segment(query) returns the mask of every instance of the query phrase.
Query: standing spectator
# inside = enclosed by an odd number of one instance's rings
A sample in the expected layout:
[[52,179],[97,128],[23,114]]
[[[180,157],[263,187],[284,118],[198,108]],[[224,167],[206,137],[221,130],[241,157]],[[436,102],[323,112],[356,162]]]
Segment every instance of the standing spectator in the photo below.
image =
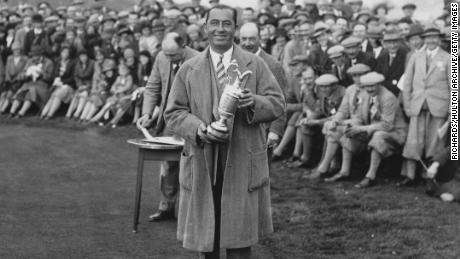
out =
[[375,71],[383,75],[385,78],[383,85],[396,96],[398,97],[400,92],[399,88],[397,87],[398,83],[404,72],[407,51],[401,47],[400,43],[401,39],[399,32],[393,32],[389,31],[384,34],[383,40],[385,48],[384,53],[378,57],[376,64]]
[[439,47],[441,34],[440,30],[434,27],[428,27],[421,36],[425,39],[426,50],[412,55],[407,65],[405,72],[405,79],[403,89],[403,103],[406,114],[410,119],[408,135],[404,149],[403,156],[407,161],[402,173],[406,178],[398,184],[401,186],[409,186],[415,184],[417,162],[428,157],[433,157],[439,147],[440,143],[437,139],[437,131],[445,122],[448,118],[449,112],[450,82],[451,73],[450,59],[450,55]]
[[352,36],[348,38],[341,42],[341,45],[345,48],[345,52],[352,65],[354,65],[360,63],[368,65],[371,69],[374,69],[375,65],[375,59],[373,58],[373,54],[371,55],[367,53],[362,51],[361,46],[362,39]]
[[[267,155],[265,147],[265,131],[262,123],[269,123],[283,114],[284,102],[282,92],[276,80],[262,60],[234,45],[233,40],[236,28],[236,10],[226,6],[214,6],[207,14],[205,28],[211,47],[184,64],[179,71],[173,84],[165,113],[166,124],[177,134],[185,139],[186,143],[181,157],[180,192],[178,227],[178,237],[183,243],[183,247],[200,252],[201,258],[219,258],[220,248],[226,248],[227,258],[251,258],[251,247],[257,243],[260,235],[271,233],[273,229],[270,211],[270,191]],[[232,59],[238,63],[241,71],[252,71],[243,87],[248,90],[238,95],[239,105],[229,133],[218,136],[207,130],[207,126],[219,116],[217,110],[225,76]],[[252,168],[250,178],[246,173]]]
[[[184,41],[178,33],[173,32],[166,35],[162,45],[162,50],[158,55],[147,83],[144,93],[144,102],[142,110],[142,116],[139,120],[138,125],[145,127],[150,126],[153,121],[155,128],[154,135],[161,136],[173,136],[172,132],[166,128],[164,117],[164,112],[173,81],[181,65],[186,61],[197,55],[196,51],[186,46]],[[178,184],[179,164],[176,162],[164,162],[161,167],[160,180],[160,187],[162,195],[158,211],[149,217],[150,221],[160,221],[174,218],[174,213],[176,197],[179,188]],[[153,117],[156,105],[159,107],[159,112]]]

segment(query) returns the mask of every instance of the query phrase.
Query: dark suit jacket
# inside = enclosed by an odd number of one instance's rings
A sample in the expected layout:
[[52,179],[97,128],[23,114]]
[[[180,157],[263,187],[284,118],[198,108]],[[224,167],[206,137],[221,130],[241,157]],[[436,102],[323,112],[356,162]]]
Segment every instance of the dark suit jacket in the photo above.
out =
[[317,74],[321,75],[327,72],[326,71],[330,70],[331,62],[327,53],[327,49],[334,45],[333,43],[329,41],[328,44],[326,51],[323,51],[320,45],[318,44],[313,45],[310,50],[309,59],[310,63]]
[[400,91],[397,85],[400,79],[404,72],[405,66],[405,62],[407,53],[404,49],[400,48],[397,52],[396,56],[392,62],[391,67],[389,64],[390,58],[388,50],[384,49],[379,57],[378,57],[376,66],[375,71],[384,75],[385,76],[385,80],[383,84],[390,91],[397,96],[399,95]]
[[51,53],[51,43],[47,33],[44,29],[41,33],[36,35],[33,29],[29,31],[28,31],[25,37],[24,44],[24,49],[23,51],[25,55],[29,55],[30,53],[31,47],[34,45],[38,45],[42,47],[45,51],[47,54]]
[[356,64],[360,63],[368,65],[371,69],[371,70],[375,70],[374,69],[376,65],[376,61],[373,56],[373,53],[372,55],[364,52],[360,51],[357,56],[355,65]]
[[[262,50],[260,56],[268,66],[270,70],[275,77],[283,92],[285,98],[288,85],[288,81],[286,77],[285,72],[280,62],[276,61],[273,57]],[[286,122],[287,118],[286,117],[286,113],[282,113],[284,114],[271,123],[269,131],[274,133],[280,136],[283,136]]]
[[53,75],[53,78],[60,77],[63,84],[64,84],[68,85],[74,89],[75,89],[74,71],[74,67],[75,63],[73,60],[69,60],[69,61],[66,66],[64,73],[60,74],[60,71],[61,63],[60,59],[57,59],[55,63]]
[[79,87],[83,85],[85,85],[88,89],[90,88],[93,75],[94,71],[94,61],[92,60],[88,60],[87,63],[86,67],[84,69],[80,61],[77,61],[75,64],[74,73],[76,86]]
[[332,64],[331,66],[331,70],[328,72],[336,76],[339,80],[339,85],[341,85],[345,87],[347,87],[354,83],[353,79],[352,78],[349,74],[346,73],[347,69],[351,66],[351,62],[348,58],[345,64],[345,66],[342,72],[342,78],[340,78],[338,71],[338,69],[335,64]]

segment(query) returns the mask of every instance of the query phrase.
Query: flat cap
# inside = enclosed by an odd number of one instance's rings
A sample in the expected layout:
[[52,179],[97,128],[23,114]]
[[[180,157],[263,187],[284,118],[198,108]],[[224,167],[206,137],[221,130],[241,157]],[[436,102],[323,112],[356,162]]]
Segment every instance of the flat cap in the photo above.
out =
[[346,72],[349,74],[364,74],[370,71],[371,70],[369,66],[366,65],[361,63],[358,63],[348,68]]
[[357,46],[361,44],[362,43],[361,39],[360,39],[356,37],[352,36],[347,38],[341,42],[341,45],[346,48]]
[[284,18],[286,19],[281,19],[278,24],[278,27],[282,28],[288,25],[294,24],[298,21],[296,19],[292,18]]
[[421,36],[423,34],[424,30],[422,25],[417,23],[413,24],[410,27],[409,33],[407,34],[406,38],[409,39],[414,36]]
[[368,29],[367,33],[367,37],[370,38],[377,39],[381,39],[383,37],[382,30],[380,29],[375,28],[371,28],[369,29]]
[[177,18],[182,14],[179,10],[175,9],[168,9],[170,10],[165,10],[164,12],[164,16],[167,18],[173,19]]
[[339,80],[338,79],[335,75],[331,74],[324,74],[320,76],[315,80],[315,84],[319,86],[329,86],[329,85],[338,83]]
[[102,68],[102,72],[107,72],[107,71],[115,69],[116,65],[116,62],[112,59],[105,59],[103,62]]
[[289,63],[289,65],[295,65],[299,63],[308,63],[309,59],[308,60],[308,56],[304,55],[297,55],[292,58],[292,59]]
[[329,30],[329,28],[325,23],[321,22],[317,22],[314,26],[313,38],[315,38],[319,37],[322,33],[330,31]]
[[407,8],[412,9],[416,9],[416,5],[412,3],[406,3],[408,4],[404,4],[402,7],[403,10]]
[[400,40],[401,38],[401,36],[399,32],[395,31],[388,31],[383,34],[383,41],[393,41]]
[[53,15],[46,17],[44,20],[45,23],[57,22],[59,19],[60,18],[56,15]]
[[436,27],[432,26],[428,27],[424,30],[424,31],[422,35],[422,37],[433,36],[441,36],[442,34],[440,30]]
[[345,50],[343,46],[339,45],[334,45],[336,46],[333,46],[327,50],[327,55],[328,53],[329,58],[334,58],[342,56]]
[[385,80],[385,77],[383,75],[376,72],[370,72],[360,77],[360,81],[363,86],[368,86],[375,85],[381,83]]
[[123,54],[124,58],[127,58],[125,59],[135,57],[135,53],[133,49],[129,48],[128,48],[124,50]]

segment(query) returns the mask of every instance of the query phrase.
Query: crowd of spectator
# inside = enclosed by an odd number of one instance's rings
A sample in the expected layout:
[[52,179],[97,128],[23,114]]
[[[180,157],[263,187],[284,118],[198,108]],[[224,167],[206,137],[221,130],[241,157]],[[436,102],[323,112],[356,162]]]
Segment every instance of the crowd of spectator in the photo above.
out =
[[[369,167],[365,177],[356,187],[365,188],[374,185],[380,164],[388,157],[399,156],[403,161],[401,186],[416,185],[419,165],[426,167],[422,176],[426,180],[429,193],[443,195],[445,200],[460,199],[459,187],[451,183],[446,190],[436,182],[436,175],[447,162],[445,152],[448,148],[444,139],[448,134],[450,83],[450,1],[445,1],[445,7],[434,21],[418,21],[413,17],[418,7],[412,3],[403,4],[404,17],[394,20],[388,19],[389,6],[384,3],[373,7],[365,6],[362,0],[304,0],[300,6],[293,0],[260,0],[259,9],[247,8],[239,9],[238,16],[239,31],[235,40],[242,48],[257,55],[268,54],[282,71],[270,68],[284,92],[288,106],[280,130],[270,130],[268,137],[269,145],[273,145],[273,160],[288,158],[286,166],[316,168],[305,172],[304,178],[323,178],[327,183],[349,178],[352,159],[366,152],[369,156]],[[171,0],[160,3],[155,1],[138,1],[128,10],[114,11],[102,1],[95,1],[92,5],[76,0],[69,6],[54,7],[44,1],[38,5],[20,4],[14,7],[2,6],[0,13],[0,112],[12,118],[20,118],[31,114],[31,108],[39,111],[38,116],[45,120],[53,119],[60,110],[66,109],[65,117],[87,124],[94,123],[116,127],[121,121],[136,123],[141,116],[143,95],[157,57],[161,53],[164,36],[173,32],[180,36],[176,41],[178,49],[190,48],[199,51],[206,50],[208,44],[203,28],[207,9],[196,0],[178,6]],[[322,147],[320,165],[312,165],[313,150],[318,146]],[[210,5],[218,5],[220,0],[209,0]],[[164,55],[174,61],[174,54]],[[294,143],[293,151],[289,148]]]

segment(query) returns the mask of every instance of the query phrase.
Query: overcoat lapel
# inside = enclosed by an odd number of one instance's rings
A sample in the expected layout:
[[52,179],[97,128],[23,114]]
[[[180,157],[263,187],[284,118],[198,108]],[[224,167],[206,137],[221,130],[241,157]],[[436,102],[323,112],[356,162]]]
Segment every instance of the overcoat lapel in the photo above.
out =
[[440,54],[441,50],[439,49],[436,54],[436,55],[433,56],[431,60],[431,63],[429,64],[429,68],[426,76],[429,76],[434,70],[436,66],[437,61]]

